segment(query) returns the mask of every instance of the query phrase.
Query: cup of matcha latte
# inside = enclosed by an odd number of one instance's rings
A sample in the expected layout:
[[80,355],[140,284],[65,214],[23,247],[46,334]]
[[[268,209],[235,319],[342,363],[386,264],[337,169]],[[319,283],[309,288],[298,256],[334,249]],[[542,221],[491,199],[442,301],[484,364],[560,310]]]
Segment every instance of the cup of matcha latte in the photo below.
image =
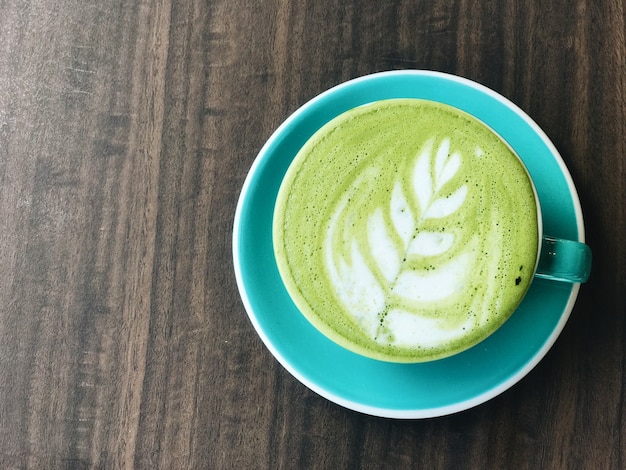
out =
[[[588,248],[582,243],[544,238],[538,197],[524,164],[507,143],[481,121],[456,108],[437,102],[411,98],[382,100],[354,108],[334,118],[315,133],[299,151],[285,175],[278,194],[273,221],[273,239],[276,262],[285,287],[298,309],[318,330],[343,347],[371,358],[395,362],[423,362],[451,356],[474,346],[497,330],[516,310],[536,275],[573,282],[585,281],[580,260],[567,260],[565,272],[560,272],[562,263],[550,263],[561,243],[570,245],[556,259],[588,256]],[[538,274],[537,267],[542,256],[547,267]]]

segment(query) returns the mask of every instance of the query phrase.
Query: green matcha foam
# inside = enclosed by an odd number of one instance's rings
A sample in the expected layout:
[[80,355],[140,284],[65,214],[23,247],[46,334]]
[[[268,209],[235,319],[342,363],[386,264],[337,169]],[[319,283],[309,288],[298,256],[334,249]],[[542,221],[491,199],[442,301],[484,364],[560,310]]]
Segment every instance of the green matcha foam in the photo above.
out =
[[419,361],[439,358],[466,349],[488,336],[512,314],[530,285],[537,258],[538,226],[535,194],[525,168],[508,146],[483,124],[455,108],[424,100],[401,99],[380,101],[348,111],[328,123],[305,144],[290,166],[279,192],[273,226],[275,253],[280,273],[293,300],[305,316],[326,335],[349,348],[375,358],[397,361]]

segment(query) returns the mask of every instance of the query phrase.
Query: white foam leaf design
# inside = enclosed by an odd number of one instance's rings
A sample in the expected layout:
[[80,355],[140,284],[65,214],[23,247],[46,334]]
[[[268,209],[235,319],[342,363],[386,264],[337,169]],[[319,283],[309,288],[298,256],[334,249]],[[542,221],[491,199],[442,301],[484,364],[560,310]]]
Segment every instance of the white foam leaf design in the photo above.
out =
[[[398,252],[385,224],[382,210],[378,209],[368,220],[367,227],[369,245],[378,249],[371,251],[374,257],[377,265],[387,282],[392,283],[400,270],[402,261],[400,252]],[[406,240],[411,237],[410,233]]]
[[467,194],[467,186],[464,185],[449,196],[439,198],[432,202],[424,214],[423,219],[441,218],[446,217],[456,212],[465,199]]
[[400,183],[396,183],[392,191],[392,195],[390,203],[390,213],[393,224],[398,234],[404,243],[407,244],[412,236],[415,229],[415,218],[403,193]]
[[438,269],[432,272],[421,272],[410,270],[405,270],[400,272],[394,286],[394,293],[403,299],[411,301],[431,302],[444,299],[462,287],[464,283],[464,278],[468,255],[464,254],[446,263]]
[[444,253],[450,249],[454,241],[454,235],[450,233],[432,232],[424,231],[418,233],[413,239],[409,245],[407,250],[408,254],[412,254],[424,256],[434,256]]
[[[337,297],[365,332],[379,342],[402,342],[403,337],[414,337],[416,328],[421,330],[426,323],[431,326],[426,334],[431,342],[435,323],[420,316],[406,306],[443,299],[462,289],[466,279],[469,255],[463,253],[451,258],[445,256],[453,247],[456,241],[453,233],[428,230],[424,226],[427,220],[445,218],[455,213],[464,204],[468,191],[466,184],[454,184],[454,178],[463,163],[459,152],[450,153],[451,144],[449,139],[443,139],[436,148],[432,138],[417,154],[411,175],[404,183],[397,181],[390,192],[390,199],[367,216],[365,242],[359,233],[352,231],[339,221],[348,209],[348,194],[341,202],[331,218],[325,245],[325,256],[330,280],[336,288]],[[436,269],[419,269],[419,260],[439,260]],[[334,253],[337,240],[342,240],[341,246],[349,246],[349,254]],[[395,332],[398,322],[402,323],[403,334]],[[357,188],[360,183],[358,177],[352,188]]]

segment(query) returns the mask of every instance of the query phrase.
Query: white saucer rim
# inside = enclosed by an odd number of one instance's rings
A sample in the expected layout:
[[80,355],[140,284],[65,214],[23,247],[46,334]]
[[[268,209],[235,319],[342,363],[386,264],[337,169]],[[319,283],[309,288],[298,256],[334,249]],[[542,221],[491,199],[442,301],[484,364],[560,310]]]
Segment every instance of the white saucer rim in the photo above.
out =
[[433,76],[460,83],[483,92],[501,102],[526,122],[540,138],[549,150],[559,167],[568,187],[575,214],[579,242],[585,242],[584,221],[578,193],[570,173],[561,155],[544,131],[520,108],[507,98],[481,84],[462,77],[441,72],[425,70],[396,70],[366,75],[340,84],[316,96],[290,115],[274,132],[261,149],[253,162],[245,179],[236,207],[233,226],[233,260],[236,281],[243,304],[251,323],[264,344],[275,358],[291,375],[308,388],[319,395],[340,406],[369,415],[386,418],[407,419],[421,419],[438,417],[452,414],[470,409],[489,401],[509,389],[530,373],[545,356],[557,340],[569,319],[580,290],[580,284],[574,284],[566,305],[557,324],[542,346],[528,363],[508,379],[473,398],[445,406],[419,409],[396,409],[376,407],[346,399],[333,393],[318,385],[299,372],[278,350],[266,334],[257,318],[247,293],[240,267],[240,255],[238,245],[238,236],[241,224],[241,215],[247,192],[254,176],[268,150],[279,137],[284,129],[303,112],[330,93],[334,92],[343,87],[352,85],[359,81],[371,79],[376,76],[397,75]]

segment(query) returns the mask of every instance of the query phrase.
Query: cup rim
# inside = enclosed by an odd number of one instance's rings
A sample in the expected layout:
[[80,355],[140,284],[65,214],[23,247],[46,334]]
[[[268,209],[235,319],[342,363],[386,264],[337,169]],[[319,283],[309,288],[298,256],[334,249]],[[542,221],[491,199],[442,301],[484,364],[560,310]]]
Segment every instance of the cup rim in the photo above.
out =
[[[276,242],[281,241],[280,232],[277,239],[278,217],[283,206],[280,196],[286,190],[286,184],[293,182],[292,173],[302,162],[302,158],[298,159],[301,152],[297,152],[282,178],[274,207],[272,230],[273,249],[276,263],[285,288],[301,314],[317,329],[331,340],[340,346],[352,352],[371,359],[395,363],[422,363],[434,361],[461,353],[470,348],[479,344],[499,329],[515,311],[528,292],[530,283],[519,299],[516,306],[506,317],[504,321],[494,327],[490,327],[478,340],[441,354],[405,357],[383,352],[379,349],[371,350],[356,343],[338,332],[318,315],[296,285],[286,258],[281,257],[277,251],[281,251]],[[412,101],[426,103],[433,103],[436,107],[444,109],[449,108],[466,117],[475,124],[482,127],[498,139],[509,151],[515,158],[525,174],[531,188],[535,205],[535,221],[537,225],[536,236],[536,249],[531,277],[535,276],[541,252],[543,231],[541,205],[533,179],[524,162],[515,149],[494,128],[475,116],[458,107],[432,100],[416,98],[392,98],[386,99],[374,100],[347,110],[341,113],[318,128],[300,148],[305,148],[321,129],[346,115],[354,110],[379,103],[398,100],[403,102]]]

